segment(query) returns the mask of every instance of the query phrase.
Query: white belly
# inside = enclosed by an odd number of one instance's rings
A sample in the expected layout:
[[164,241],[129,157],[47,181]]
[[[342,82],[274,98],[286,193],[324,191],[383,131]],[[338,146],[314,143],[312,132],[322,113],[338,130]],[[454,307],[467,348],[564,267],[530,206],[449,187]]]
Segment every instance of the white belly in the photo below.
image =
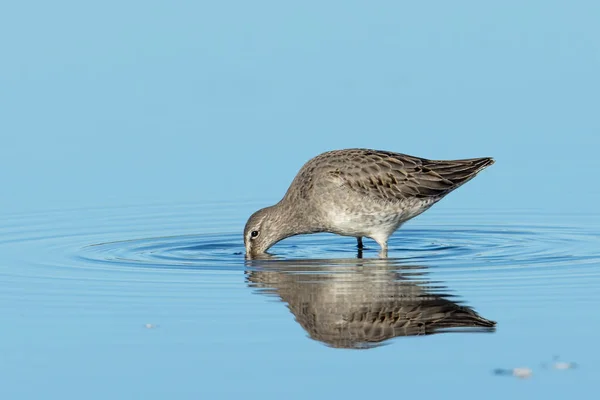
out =
[[362,236],[385,240],[406,221],[420,214],[431,206],[433,202],[418,200],[416,199],[405,204],[398,204],[394,205],[386,204],[370,204],[370,207],[363,203],[361,207],[351,208],[340,206],[332,206],[328,208],[327,215],[330,229],[334,233],[347,236],[353,236],[358,237]]
[[402,221],[398,216],[386,216],[379,214],[363,214],[345,213],[341,212],[337,213],[332,211],[329,215],[329,220],[333,231],[338,234],[350,236],[371,236],[376,233],[390,232],[390,234],[398,228]]

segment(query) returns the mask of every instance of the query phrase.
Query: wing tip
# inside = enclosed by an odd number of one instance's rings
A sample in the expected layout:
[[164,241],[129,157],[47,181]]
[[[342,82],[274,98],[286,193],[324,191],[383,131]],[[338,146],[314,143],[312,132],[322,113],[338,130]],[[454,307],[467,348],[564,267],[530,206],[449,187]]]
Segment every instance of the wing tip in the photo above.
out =
[[494,164],[495,164],[495,159],[491,157],[482,157],[484,158],[480,158],[481,162],[481,169],[485,168]]

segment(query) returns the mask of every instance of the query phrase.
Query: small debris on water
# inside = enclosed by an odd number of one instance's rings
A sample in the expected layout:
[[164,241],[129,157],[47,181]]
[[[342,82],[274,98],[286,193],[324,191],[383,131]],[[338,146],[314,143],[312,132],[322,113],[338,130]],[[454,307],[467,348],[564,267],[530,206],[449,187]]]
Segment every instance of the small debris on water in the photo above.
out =
[[495,369],[494,372],[497,375],[504,375],[513,376],[522,379],[526,379],[531,377],[533,373],[533,372],[530,368],[524,367],[517,367],[519,368],[507,369]]
[[[558,356],[554,356],[552,361],[550,363],[550,367],[557,370],[564,370],[573,369],[577,368],[577,364],[573,362],[559,361],[559,357]],[[548,367],[548,363],[544,363],[543,365],[545,369],[546,368]]]
[[577,368],[575,363],[567,362],[555,362],[553,366],[554,366],[555,369],[562,370]]
[[143,326],[145,326],[145,328],[149,329],[153,329],[157,327],[155,324],[147,323]]

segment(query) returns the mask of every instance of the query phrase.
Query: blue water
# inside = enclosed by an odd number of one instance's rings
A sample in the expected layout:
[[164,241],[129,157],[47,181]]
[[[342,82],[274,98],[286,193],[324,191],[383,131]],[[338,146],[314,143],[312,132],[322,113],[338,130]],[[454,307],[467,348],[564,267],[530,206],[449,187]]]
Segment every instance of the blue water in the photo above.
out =
[[[600,217],[588,214],[553,215],[523,211],[432,210],[407,224],[390,239],[389,259],[378,259],[376,243],[366,240],[366,249],[359,253],[354,239],[325,234],[293,237],[272,247],[273,259],[245,261],[241,232],[246,216],[260,204],[232,202],[65,210],[4,216],[0,232],[0,324],[4,328],[0,351],[1,399],[49,398],[131,399],[255,397],[260,398],[366,398],[406,394],[419,397],[454,396],[464,398],[522,398],[538,396],[564,398],[592,390],[600,362],[596,344],[600,317]],[[494,371],[529,367],[533,374],[525,380]],[[576,368],[557,369],[556,360],[576,363]]]

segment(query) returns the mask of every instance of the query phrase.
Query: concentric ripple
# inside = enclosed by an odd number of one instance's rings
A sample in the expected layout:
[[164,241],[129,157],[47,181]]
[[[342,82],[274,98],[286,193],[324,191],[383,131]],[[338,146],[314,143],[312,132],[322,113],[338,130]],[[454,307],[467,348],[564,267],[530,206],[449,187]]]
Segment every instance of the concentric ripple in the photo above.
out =
[[[243,272],[252,269],[268,268],[268,262],[259,265],[245,261],[241,232],[246,218],[259,204],[216,204],[176,205],[64,211],[15,216],[6,219],[0,231],[0,248],[4,254],[0,274],[9,285],[0,296],[6,298],[34,289],[54,293],[67,281],[80,283],[89,281],[176,283],[195,281],[200,282],[207,276],[222,276],[218,282],[225,283],[224,273],[233,274],[243,281]],[[555,216],[522,212],[486,214],[467,210],[447,212],[429,212],[409,223],[390,239],[389,257],[399,270],[409,266],[422,266],[436,280],[441,280],[456,290],[480,293],[487,291],[492,299],[496,296],[508,297],[519,288],[547,288],[543,295],[549,298],[551,291],[576,287],[586,289],[600,287],[600,231],[597,217],[569,215]],[[325,234],[292,237],[271,248],[278,261],[316,259],[320,260],[377,258],[378,247],[373,241],[365,240],[366,250],[358,254],[354,239]]]
[[[214,204],[193,206],[163,206],[132,208],[81,210],[18,216],[8,219],[0,231],[0,247],[37,247],[45,257],[49,252],[58,257],[45,259],[39,263],[77,264],[77,268],[92,268],[99,265],[117,270],[125,266],[164,269],[189,268],[219,270],[228,267],[243,265],[244,253],[241,230],[248,214],[256,206],[252,204]],[[569,263],[570,269],[597,263],[600,256],[600,231],[597,227],[598,218],[565,216],[560,219],[541,214],[522,215],[486,214],[463,211],[448,218],[447,214],[434,215],[426,214],[410,222],[390,239],[390,257],[400,259],[408,263],[428,263],[434,266],[479,266],[512,268],[539,265],[555,268]],[[326,234],[296,236],[281,242],[270,251],[281,258],[325,258],[356,257],[355,239]],[[376,257],[378,248],[376,243],[367,239],[363,257]],[[466,225],[464,219],[474,222]],[[557,224],[549,224],[553,219]]]
[[[568,227],[543,227],[490,225],[486,228],[470,227],[453,228],[446,226],[439,228],[406,228],[397,232],[390,240],[390,256],[408,262],[428,262],[439,266],[460,261],[463,266],[474,262],[479,265],[483,263],[504,266],[508,263],[523,265],[543,264],[547,266],[557,266],[567,262],[576,262],[579,266],[597,262],[600,253],[592,252],[598,239],[595,233]],[[90,244],[79,249],[76,256],[87,262],[155,268],[198,268],[219,269],[243,258],[244,250],[241,234],[202,234],[139,238]],[[329,258],[355,256],[354,239],[324,234],[290,238],[276,245],[270,252],[277,256],[287,258]],[[376,257],[378,248],[377,243],[367,241],[363,257]]]
[[[420,226],[417,221],[398,231],[390,240],[390,257],[406,263],[423,263],[438,267],[452,268],[454,272],[475,266],[486,267],[489,271],[498,268],[508,269],[541,266],[547,269],[558,268],[567,265],[569,275],[589,265],[597,264],[600,259],[599,233],[591,226],[535,224],[535,220],[545,220],[546,216],[529,216],[529,223],[519,223],[498,222],[499,216],[492,216],[487,224],[464,225],[462,221],[454,223],[446,221],[437,224],[434,218],[427,220],[429,224]],[[219,270],[225,267],[240,266],[243,261],[244,249],[240,231],[228,233],[204,233],[142,237],[134,237],[116,241],[94,242],[74,249],[74,257],[87,263],[118,267],[125,266],[165,269],[181,268],[212,269]],[[355,239],[326,234],[295,236],[272,247],[271,253],[280,258],[295,259],[319,259],[353,257],[376,257],[378,249],[377,243],[365,240],[366,248],[361,255],[355,250]],[[202,222],[198,221],[197,231],[202,231]]]

